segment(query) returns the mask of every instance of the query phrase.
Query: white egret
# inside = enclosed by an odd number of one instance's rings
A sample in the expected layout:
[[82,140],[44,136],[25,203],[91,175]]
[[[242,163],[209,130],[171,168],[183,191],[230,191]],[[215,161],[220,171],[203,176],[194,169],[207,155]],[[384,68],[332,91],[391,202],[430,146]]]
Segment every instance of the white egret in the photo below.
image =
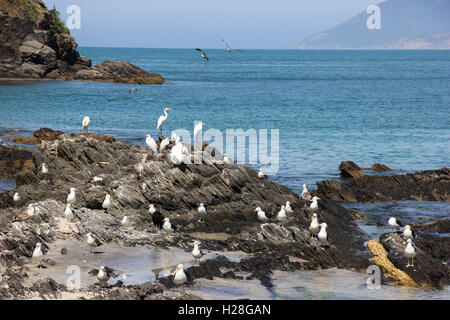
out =
[[179,137],[177,137],[176,140],[175,145],[171,150],[170,159],[174,164],[178,165],[184,162],[185,162],[186,156],[190,155],[189,154],[187,148],[181,142]]
[[197,212],[203,215],[206,215],[207,213],[206,209],[205,208],[203,203],[200,203],[200,204],[197,211],[199,211]]
[[264,222],[268,220],[268,218],[266,216],[264,211],[259,207],[258,207],[253,211],[256,212],[257,212],[258,219],[261,221],[265,221]]
[[162,136],[162,127],[164,123],[168,117],[167,111],[172,110],[174,109],[170,108],[165,108],[163,112],[164,112],[164,115],[161,115],[158,120],[157,127],[158,131],[159,129]]
[[88,127],[90,123],[90,117],[86,116],[85,116],[82,121],[82,129],[83,131],[87,131],[88,129]]
[[[406,267],[410,267],[410,266],[414,267],[413,260],[415,258],[416,254],[415,250],[412,244],[412,240],[410,239],[408,239],[406,243],[407,245],[404,253],[405,255],[408,259],[408,263]],[[411,264],[410,262],[411,259]]]
[[313,211],[317,211],[319,209],[318,202],[316,201],[321,200],[319,197],[315,196],[312,198],[312,202],[309,208]]
[[153,155],[155,155],[159,152],[157,150],[157,146],[156,141],[152,138],[150,134],[146,134],[146,143],[149,147],[151,150]]
[[162,140],[160,144],[160,153],[162,153],[166,148],[166,147],[170,145],[170,139],[168,138],[166,138]]
[[102,204],[102,208],[104,209],[104,213],[106,213],[107,214],[109,209],[112,207],[112,202],[110,194],[106,194],[105,198]]
[[312,219],[310,226],[309,225],[309,230],[312,234],[311,238],[316,238],[314,237],[318,234],[320,225],[318,221],[318,215],[315,213],[314,212]]
[[194,127],[194,143],[197,143],[199,133],[201,132],[204,125],[206,125],[206,123],[199,122],[201,123],[197,123]]
[[287,219],[286,210],[285,212],[285,207],[286,206],[282,205],[280,210],[277,215],[277,220],[282,221],[283,221]]
[[77,191],[79,190],[73,187],[71,189],[70,187],[70,192],[68,196],[66,201],[68,202],[66,203],[74,204],[76,201],[76,196],[75,191]]
[[187,278],[185,274],[183,269],[183,265],[181,264],[179,264],[176,268],[175,274],[174,276],[174,280],[173,280],[176,285],[179,285],[185,283],[187,280]]

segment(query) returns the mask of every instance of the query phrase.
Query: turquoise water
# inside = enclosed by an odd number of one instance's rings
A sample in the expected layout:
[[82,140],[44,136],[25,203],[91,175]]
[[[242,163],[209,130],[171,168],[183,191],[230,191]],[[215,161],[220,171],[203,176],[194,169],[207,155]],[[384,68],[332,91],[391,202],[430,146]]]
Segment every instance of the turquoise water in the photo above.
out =
[[[84,114],[91,117],[90,131],[102,134],[111,134],[131,142],[143,144],[147,131],[156,136],[156,123],[164,106],[173,108],[164,127],[166,136],[172,130],[182,128],[192,130],[194,121],[207,122],[206,128],[227,129],[280,129],[280,170],[271,178],[299,192],[303,182],[313,187],[317,180],[337,177],[339,163],[343,160],[352,160],[363,166],[369,166],[376,161],[394,168],[409,171],[438,168],[450,165],[450,51],[297,51],[253,50],[229,54],[223,50],[207,50],[211,59],[209,63],[204,62],[197,51],[184,49],[135,49],[81,48],[80,52],[97,63],[107,59],[130,61],[149,71],[162,74],[168,82],[161,86],[141,86],[105,83],[81,82],[36,82],[11,86],[0,86],[0,128],[31,130],[46,127],[72,132],[79,132]],[[130,95],[128,89],[137,86],[138,93]]]

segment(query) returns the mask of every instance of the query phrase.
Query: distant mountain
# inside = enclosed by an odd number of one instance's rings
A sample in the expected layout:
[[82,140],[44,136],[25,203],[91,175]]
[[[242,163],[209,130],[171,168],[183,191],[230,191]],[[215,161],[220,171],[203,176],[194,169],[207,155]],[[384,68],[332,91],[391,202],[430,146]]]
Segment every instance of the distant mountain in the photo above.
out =
[[368,30],[366,21],[372,15],[364,11],[347,21],[329,30],[320,33],[308,38],[296,45],[293,49],[450,49],[450,0],[389,0],[379,4],[381,15],[381,29]]

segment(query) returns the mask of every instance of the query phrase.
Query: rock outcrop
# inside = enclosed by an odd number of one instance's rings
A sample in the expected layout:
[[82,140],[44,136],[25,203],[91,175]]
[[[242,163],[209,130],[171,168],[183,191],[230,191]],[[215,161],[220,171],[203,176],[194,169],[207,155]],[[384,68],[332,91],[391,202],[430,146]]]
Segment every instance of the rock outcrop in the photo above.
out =
[[108,61],[92,67],[91,60],[80,55],[77,50],[77,44],[59,19],[55,10],[48,10],[41,0],[20,0],[16,2],[0,1],[0,78],[13,79],[42,79],[65,80],[108,81],[138,84],[160,84],[165,82],[164,78],[157,74],[152,74],[134,65],[128,63],[115,61]]

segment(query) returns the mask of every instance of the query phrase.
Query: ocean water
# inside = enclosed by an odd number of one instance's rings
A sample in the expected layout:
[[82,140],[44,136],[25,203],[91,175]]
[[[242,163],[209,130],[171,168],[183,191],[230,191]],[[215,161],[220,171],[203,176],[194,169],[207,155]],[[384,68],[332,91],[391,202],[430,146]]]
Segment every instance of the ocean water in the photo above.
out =
[[[205,63],[195,50],[177,49],[80,48],[81,54],[90,57],[95,65],[108,59],[132,62],[149,71],[159,73],[167,79],[167,83],[160,86],[141,86],[121,84],[86,82],[29,82],[18,85],[0,86],[0,128],[31,130],[46,127],[79,133],[83,116],[89,115],[91,119],[90,131],[102,134],[111,134],[136,144],[144,144],[146,132],[157,135],[156,124],[164,106],[173,108],[164,126],[164,134],[169,135],[171,130],[183,128],[193,131],[194,120],[206,122],[204,130],[212,128],[219,129],[225,135],[225,129],[279,129],[279,170],[271,178],[299,192],[303,182],[312,188],[317,180],[338,177],[338,165],[343,160],[351,160],[365,167],[379,161],[393,168],[408,171],[439,168],[450,165],[450,51],[322,51],[256,50],[228,53],[224,50],[207,50],[211,61]],[[139,92],[129,95],[128,89],[136,86]]]

